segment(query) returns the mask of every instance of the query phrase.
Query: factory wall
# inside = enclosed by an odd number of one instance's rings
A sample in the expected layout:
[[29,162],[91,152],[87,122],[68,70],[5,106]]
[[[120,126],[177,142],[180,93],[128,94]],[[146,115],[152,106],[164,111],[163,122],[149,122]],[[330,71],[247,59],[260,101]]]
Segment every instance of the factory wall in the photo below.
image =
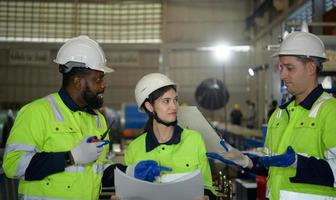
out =
[[[251,96],[248,92],[250,86],[247,76],[247,69],[251,62],[251,57],[249,53],[235,53],[225,64],[225,72],[223,72],[223,65],[215,60],[211,52],[198,50],[199,47],[210,46],[214,45],[221,41],[225,41],[232,45],[240,45],[248,43],[244,35],[245,21],[250,8],[249,1],[221,1],[217,0],[211,1],[186,1],[165,1],[163,15],[163,23],[162,44],[144,45],[139,44],[135,45],[130,44],[122,45],[104,44],[103,48],[111,65],[116,71],[106,76],[108,87],[105,92],[105,104],[119,110],[123,103],[134,102],[134,88],[137,80],[146,73],[158,71],[168,74],[175,81],[179,84],[180,101],[192,105],[196,105],[194,93],[201,81],[207,78],[217,78],[222,80],[224,74],[225,82],[230,93],[230,98],[227,110],[231,110],[233,103],[241,103],[242,109],[246,109],[245,100]],[[61,76],[58,72],[57,65],[52,62],[61,44],[47,43],[36,44],[26,43],[0,43],[0,105],[16,102],[22,105],[35,99],[46,95],[59,89],[61,85]],[[204,110],[204,113],[213,116],[219,120],[223,120],[223,109],[211,113]]]

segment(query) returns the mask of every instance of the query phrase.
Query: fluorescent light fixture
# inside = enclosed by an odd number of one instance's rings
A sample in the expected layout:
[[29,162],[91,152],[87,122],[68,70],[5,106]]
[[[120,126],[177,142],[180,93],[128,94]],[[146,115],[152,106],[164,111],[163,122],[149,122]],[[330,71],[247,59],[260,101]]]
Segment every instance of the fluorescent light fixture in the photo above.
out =
[[222,44],[220,45],[219,45],[215,47],[214,48],[214,54],[218,60],[223,61],[227,60],[230,57],[231,51],[230,47],[226,45]]
[[248,72],[250,76],[254,76],[255,74],[254,70],[251,68],[250,69],[249,67]]
[[230,51],[241,52],[246,52],[250,51],[251,47],[248,45],[228,46],[230,45],[217,45],[219,46],[203,47],[198,48],[198,50],[205,51],[215,51],[219,49],[222,49],[226,48],[230,50]]

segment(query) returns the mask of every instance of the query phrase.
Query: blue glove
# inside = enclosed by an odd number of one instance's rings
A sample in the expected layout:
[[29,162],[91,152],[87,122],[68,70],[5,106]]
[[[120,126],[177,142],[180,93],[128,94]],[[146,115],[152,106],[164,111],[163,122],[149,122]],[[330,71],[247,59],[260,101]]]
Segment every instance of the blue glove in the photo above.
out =
[[225,150],[226,151],[218,153],[214,152],[210,152],[206,153],[207,157],[218,160],[226,164],[235,166],[241,169],[244,168],[248,167],[250,160],[248,157],[238,150],[234,148],[231,146],[230,145],[228,149],[228,145],[230,144],[226,144],[224,140],[222,140],[221,139],[220,144]]
[[288,145],[287,151],[283,154],[278,155],[274,156],[264,156],[259,158],[259,163],[267,167],[271,166],[278,167],[287,167],[293,165],[294,162],[295,164],[296,158],[296,154],[290,145],[289,147]]
[[225,164],[231,165],[235,166],[239,168],[243,168],[241,166],[230,160],[224,158],[220,155],[217,153],[213,152],[210,152],[206,153],[206,154],[208,158],[209,158],[218,160]]
[[152,160],[147,160],[143,161],[140,161],[140,162],[136,164],[134,171],[134,177],[139,179],[147,181],[152,182],[154,181],[156,176],[159,176],[161,171],[170,171],[173,169],[162,166],[158,165],[158,164],[156,161]]

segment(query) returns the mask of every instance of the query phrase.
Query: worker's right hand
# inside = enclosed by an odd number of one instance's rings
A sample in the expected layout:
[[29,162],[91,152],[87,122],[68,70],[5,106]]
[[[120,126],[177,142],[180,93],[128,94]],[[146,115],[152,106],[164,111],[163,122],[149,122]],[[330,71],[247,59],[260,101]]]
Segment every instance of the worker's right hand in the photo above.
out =
[[103,149],[103,145],[104,141],[100,141],[90,142],[88,141],[90,137],[86,137],[74,148],[71,150],[71,154],[73,158],[75,164],[84,165],[88,163],[93,162],[96,160],[97,160]]
[[207,157],[218,160],[226,164],[237,166],[242,168],[251,167],[253,166],[252,162],[249,157],[241,152],[235,148],[234,148],[231,146],[228,147],[225,143],[224,141],[219,142],[224,149],[224,152],[220,152],[218,153],[214,152],[210,152],[206,153]]
[[139,179],[151,182],[153,182],[157,176],[159,176],[161,171],[171,171],[172,169],[170,168],[158,165],[158,164],[156,161],[152,160],[144,160],[146,161],[141,161],[136,164],[134,170],[134,177]]

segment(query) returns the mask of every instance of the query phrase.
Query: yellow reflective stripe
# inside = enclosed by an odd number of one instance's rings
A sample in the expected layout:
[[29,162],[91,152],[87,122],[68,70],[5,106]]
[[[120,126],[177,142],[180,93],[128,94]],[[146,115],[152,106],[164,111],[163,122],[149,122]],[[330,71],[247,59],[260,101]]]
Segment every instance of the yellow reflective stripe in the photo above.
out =
[[313,194],[300,193],[296,192],[280,190],[280,200],[307,200],[305,199],[314,200],[336,200],[336,198],[335,197],[325,196]]
[[32,158],[38,151],[35,146],[31,145],[15,144],[9,144],[7,145],[6,146],[5,153],[7,154],[13,152],[18,152],[22,151],[23,153],[23,155],[21,156],[17,166],[16,165],[16,170],[14,175],[12,175],[16,178],[24,179],[24,176],[26,169],[28,166]]
[[64,121],[63,115],[61,113],[59,109],[56,104],[54,97],[52,95],[48,95],[46,98],[49,102],[51,105],[56,121],[60,121],[58,122]]

